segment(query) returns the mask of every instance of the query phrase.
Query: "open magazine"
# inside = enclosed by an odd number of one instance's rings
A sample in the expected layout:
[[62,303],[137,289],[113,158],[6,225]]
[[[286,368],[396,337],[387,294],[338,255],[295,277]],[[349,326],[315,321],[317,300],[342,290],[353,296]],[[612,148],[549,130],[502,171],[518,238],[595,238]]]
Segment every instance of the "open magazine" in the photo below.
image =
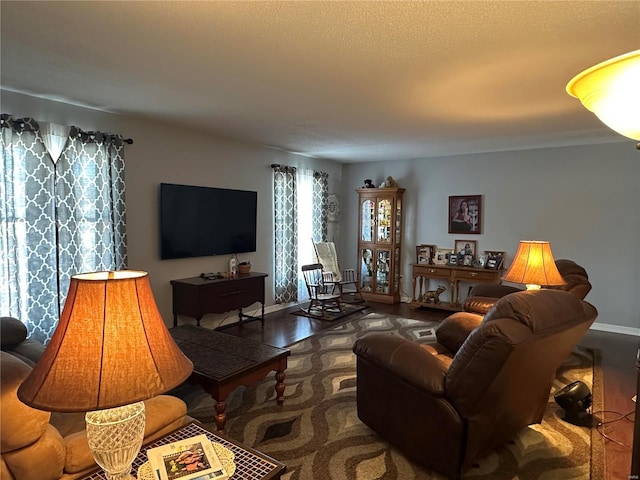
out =
[[211,442],[205,434],[194,436],[184,440],[174,442],[147,450],[147,456],[155,477],[159,480],[227,480],[228,476]]

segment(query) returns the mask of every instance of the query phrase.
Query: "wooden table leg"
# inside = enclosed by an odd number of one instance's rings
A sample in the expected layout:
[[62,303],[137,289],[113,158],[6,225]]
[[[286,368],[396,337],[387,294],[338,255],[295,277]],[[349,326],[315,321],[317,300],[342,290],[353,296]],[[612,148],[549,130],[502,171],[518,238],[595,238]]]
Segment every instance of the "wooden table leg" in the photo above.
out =
[[223,400],[219,401],[216,401],[215,408],[216,412],[215,419],[217,430],[222,433],[224,433],[226,421],[226,415],[225,411],[226,407],[226,402]]
[[284,399],[285,384],[284,383],[285,377],[285,373],[284,369],[278,369],[275,376],[276,380],[276,386],[275,386],[277,402],[278,405],[283,405]]

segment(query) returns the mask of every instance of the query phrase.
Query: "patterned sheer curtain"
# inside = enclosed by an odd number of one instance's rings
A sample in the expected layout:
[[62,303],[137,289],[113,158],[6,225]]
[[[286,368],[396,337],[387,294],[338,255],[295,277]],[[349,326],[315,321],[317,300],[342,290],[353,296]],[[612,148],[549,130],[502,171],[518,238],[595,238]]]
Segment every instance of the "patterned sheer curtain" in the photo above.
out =
[[298,255],[297,222],[297,195],[296,168],[277,165],[272,165],[274,177],[274,235],[275,239],[274,262],[275,302],[279,304],[297,301],[298,294],[297,279],[298,263],[297,259]]
[[327,241],[328,231],[328,174],[324,172],[314,172],[313,175],[314,180],[312,190],[313,202],[312,200],[313,211],[312,215],[313,227],[313,238],[314,242]]
[[321,172],[277,165],[272,165],[274,172],[274,210],[275,254],[275,303],[285,303],[306,300],[306,290],[299,271],[302,264],[315,262],[312,241],[326,240],[328,220],[328,174]]
[[[0,314],[13,316],[25,322],[30,336],[46,343],[53,333],[65,300],[71,275],[85,271],[121,269],[127,267],[124,192],[124,156],[122,140],[119,136],[91,132],[87,133],[73,127],[65,129],[70,134],[66,140],[48,138],[52,131],[58,136],[60,129],[45,128],[42,132],[34,119],[15,119],[4,113],[0,118],[0,164],[3,174],[0,187]],[[57,144],[58,148],[48,151],[47,145]]]

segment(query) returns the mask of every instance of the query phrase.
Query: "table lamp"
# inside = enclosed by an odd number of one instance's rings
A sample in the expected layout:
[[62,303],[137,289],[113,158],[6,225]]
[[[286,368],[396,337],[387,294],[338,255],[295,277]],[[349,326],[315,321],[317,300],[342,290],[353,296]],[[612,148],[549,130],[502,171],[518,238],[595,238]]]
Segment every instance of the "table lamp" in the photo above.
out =
[[566,283],[556,266],[552,253],[550,243],[545,241],[520,241],[514,260],[502,280],[514,283],[526,284],[527,290],[540,289],[542,285],[549,286],[554,286],[563,285]]
[[98,272],[76,275],[71,278],[69,290],[59,323],[39,362],[18,389],[18,397],[24,403],[39,410],[62,412],[86,412],[87,436],[89,446],[97,463],[104,469],[108,480],[130,479],[131,465],[141,447],[145,426],[145,409],[143,400],[159,395],[184,382],[192,371],[193,365],[174,342],[160,315],[152,293],[147,273],[141,271],[123,270],[112,272]]

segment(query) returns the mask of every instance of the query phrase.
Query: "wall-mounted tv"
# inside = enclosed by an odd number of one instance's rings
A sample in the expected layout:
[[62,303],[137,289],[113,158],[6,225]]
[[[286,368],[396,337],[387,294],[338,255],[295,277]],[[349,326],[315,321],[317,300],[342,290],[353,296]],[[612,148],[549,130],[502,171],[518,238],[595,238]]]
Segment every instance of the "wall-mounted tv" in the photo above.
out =
[[161,259],[172,259],[252,252],[256,250],[257,192],[218,188],[160,183],[160,241]]

